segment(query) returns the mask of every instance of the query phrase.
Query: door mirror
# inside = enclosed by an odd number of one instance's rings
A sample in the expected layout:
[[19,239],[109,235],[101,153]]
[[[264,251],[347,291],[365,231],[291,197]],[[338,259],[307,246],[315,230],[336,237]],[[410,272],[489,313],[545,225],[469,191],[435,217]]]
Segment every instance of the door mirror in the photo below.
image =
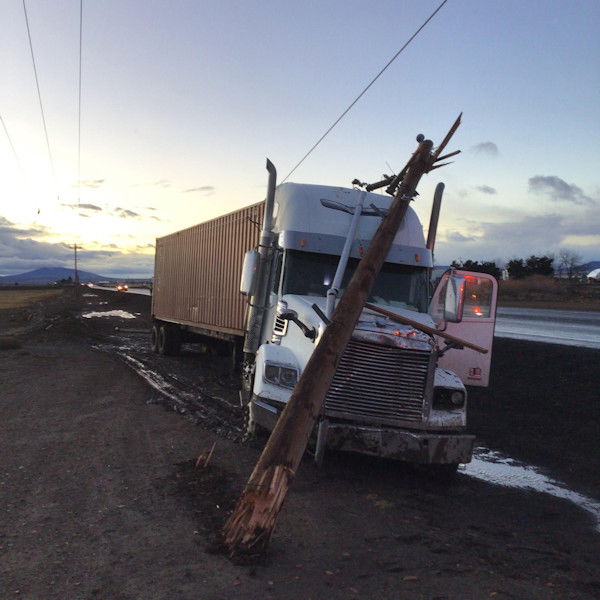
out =
[[462,321],[464,304],[465,288],[465,277],[457,275],[449,275],[445,291],[443,309],[444,320],[453,323],[458,323]]
[[251,250],[245,253],[240,284],[240,293],[248,297],[254,295],[256,287],[258,270],[260,259],[259,251]]

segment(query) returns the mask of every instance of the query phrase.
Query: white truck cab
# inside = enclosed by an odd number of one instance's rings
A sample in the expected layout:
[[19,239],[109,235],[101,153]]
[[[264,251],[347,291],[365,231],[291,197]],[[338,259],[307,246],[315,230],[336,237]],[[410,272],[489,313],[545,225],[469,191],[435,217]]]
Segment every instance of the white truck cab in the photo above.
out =
[[[415,212],[409,207],[367,301],[390,316],[364,308],[348,345],[341,358],[315,428],[316,459],[320,461],[326,448],[364,453],[422,464],[443,465],[449,470],[471,460],[474,436],[467,434],[467,394],[465,385],[487,385],[495,320],[497,285],[492,275],[456,271],[444,274],[434,294],[430,283],[433,267],[432,249],[426,245],[421,224]],[[393,199],[389,196],[345,188],[286,183],[276,187],[271,208],[266,209],[261,249],[246,253],[241,289],[249,298],[248,332],[257,332],[246,349],[244,402],[249,412],[248,430],[253,433],[257,426],[272,430],[305,366],[328,324],[328,317],[345,288]],[[484,347],[487,354],[461,347],[429,332],[433,328]],[[412,325],[397,322],[392,315],[411,319]]]

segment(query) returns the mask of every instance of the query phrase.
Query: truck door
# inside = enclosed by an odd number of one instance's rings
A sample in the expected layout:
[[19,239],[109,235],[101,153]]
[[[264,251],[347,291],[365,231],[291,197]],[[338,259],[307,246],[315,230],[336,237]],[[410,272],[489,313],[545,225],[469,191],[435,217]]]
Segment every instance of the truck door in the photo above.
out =
[[[487,353],[483,354],[469,348],[457,349],[449,349],[439,360],[439,366],[455,372],[461,379],[465,385],[479,386],[483,387],[488,386],[496,315],[497,281],[493,276],[483,273],[455,270],[452,274],[464,277],[464,285],[461,291],[464,298],[463,316],[461,322],[450,322],[444,319],[443,302],[450,272],[444,273],[432,297],[429,311],[437,325],[438,329],[487,349]],[[437,341],[441,348],[445,345],[445,340],[438,337]]]

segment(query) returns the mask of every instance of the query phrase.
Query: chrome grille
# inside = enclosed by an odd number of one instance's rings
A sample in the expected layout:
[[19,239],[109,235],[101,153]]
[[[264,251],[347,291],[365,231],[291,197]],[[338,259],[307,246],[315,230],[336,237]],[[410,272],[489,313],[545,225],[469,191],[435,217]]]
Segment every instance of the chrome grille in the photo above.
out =
[[391,347],[353,339],[349,343],[339,362],[333,381],[326,396],[325,407],[326,414],[351,419],[356,418],[363,421],[393,424],[398,421],[421,421],[430,355],[429,351]]

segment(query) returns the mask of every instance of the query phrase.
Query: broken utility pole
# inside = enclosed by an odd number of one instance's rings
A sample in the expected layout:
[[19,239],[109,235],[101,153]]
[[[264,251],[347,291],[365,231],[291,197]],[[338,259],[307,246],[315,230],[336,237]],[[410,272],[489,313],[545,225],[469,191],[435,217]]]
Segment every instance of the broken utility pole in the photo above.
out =
[[334,375],[339,360],[345,349],[398,229],[402,222],[410,202],[416,194],[416,187],[422,176],[435,168],[435,163],[460,123],[460,115],[440,145],[432,154],[433,142],[417,136],[418,147],[400,174],[367,187],[367,191],[388,185],[387,191],[394,196],[389,212],[383,219],[368,248],[331,317],[331,321],[309,360],[252,473],[235,509],[223,528],[221,540],[231,559],[250,558],[261,555],[267,547],[290,483],[305,451],[308,440]]

